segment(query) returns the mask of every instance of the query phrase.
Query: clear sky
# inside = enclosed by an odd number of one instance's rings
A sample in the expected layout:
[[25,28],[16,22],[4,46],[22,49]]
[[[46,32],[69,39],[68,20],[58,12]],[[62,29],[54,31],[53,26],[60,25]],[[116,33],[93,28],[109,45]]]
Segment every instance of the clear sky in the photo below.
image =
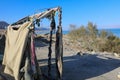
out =
[[9,23],[12,23],[24,17],[35,13],[37,10],[45,8],[49,8],[59,6],[61,6],[63,10],[63,21],[62,19],[63,24],[63,28],[64,30],[68,30],[69,28],[69,24],[74,24],[78,26],[79,27],[81,25],[87,25],[88,21],[90,21],[96,24],[97,24],[98,28],[120,28],[120,0],[0,0],[0,21],[3,20]]

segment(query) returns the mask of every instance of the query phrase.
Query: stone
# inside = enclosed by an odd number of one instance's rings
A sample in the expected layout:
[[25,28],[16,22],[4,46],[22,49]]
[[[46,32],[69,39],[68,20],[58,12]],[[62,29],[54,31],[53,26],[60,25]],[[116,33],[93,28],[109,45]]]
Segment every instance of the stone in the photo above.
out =
[[115,53],[114,52],[114,56],[119,58],[120,56],[119,54]]

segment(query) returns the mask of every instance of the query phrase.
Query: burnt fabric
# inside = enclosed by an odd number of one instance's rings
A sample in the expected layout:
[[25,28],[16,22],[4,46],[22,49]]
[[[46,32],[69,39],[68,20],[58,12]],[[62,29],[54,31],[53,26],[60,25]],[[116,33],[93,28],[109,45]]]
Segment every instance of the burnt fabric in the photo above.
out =
[[57,80],[62,80],[62,76],[63,66],[62,68],[63,64],[63,48],[62,35],[62,28],[58,26],[58,29],[56,33],[56,47],[55,48],[56,52],[55,50],[56,58],[56,62],[57,76]]

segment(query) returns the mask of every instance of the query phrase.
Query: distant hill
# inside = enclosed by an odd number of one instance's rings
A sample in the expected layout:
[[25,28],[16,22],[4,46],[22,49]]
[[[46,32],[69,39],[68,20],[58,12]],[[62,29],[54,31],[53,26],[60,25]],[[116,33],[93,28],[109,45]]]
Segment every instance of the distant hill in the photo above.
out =
[[5,26],[6,28],[9,24],[8,23],[4,21],[0,21],[0,29],[5,29]]

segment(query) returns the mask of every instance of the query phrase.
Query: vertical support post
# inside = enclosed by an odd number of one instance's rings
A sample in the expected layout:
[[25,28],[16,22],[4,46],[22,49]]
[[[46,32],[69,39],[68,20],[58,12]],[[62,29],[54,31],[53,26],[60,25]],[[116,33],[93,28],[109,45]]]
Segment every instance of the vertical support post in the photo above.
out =
[[58,11],[59,12],[58,16],[59,18],[59,22],[58,29],[56,33],[56,42],[55,51],[56,57],[55,55],[56,59],[56,67],[57,71],[56,69],[57,79],[55,80],[62,80],[63,64],[63,48],[62,35],[62,24],[61,26],[62,22],[62,11],[60,7]]

